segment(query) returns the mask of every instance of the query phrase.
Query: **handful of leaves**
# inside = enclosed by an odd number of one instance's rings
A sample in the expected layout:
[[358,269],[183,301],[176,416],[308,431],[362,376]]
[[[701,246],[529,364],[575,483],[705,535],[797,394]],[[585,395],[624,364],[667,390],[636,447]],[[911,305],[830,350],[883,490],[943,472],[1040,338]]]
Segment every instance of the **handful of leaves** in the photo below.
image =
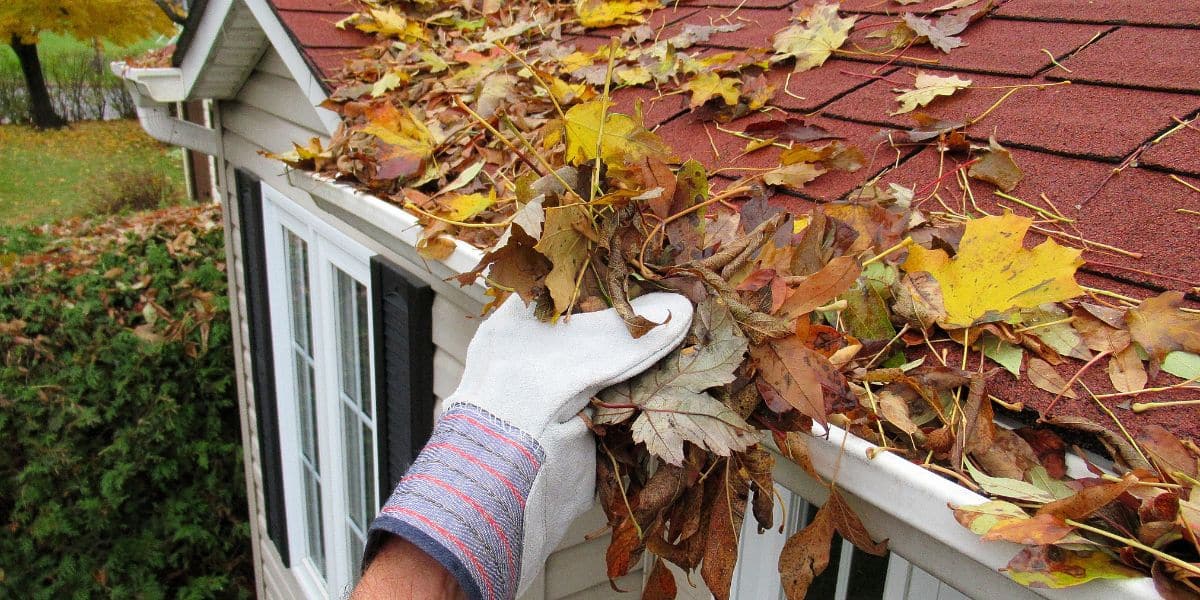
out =
[[[721,121],[761,108],[773,93],[754,57],[689,56],[679,50],[725,26],[692,29],[649,45],[581,52],[561,46],[553,35],[575,18],[597,26],[638,23],[647,4],[588,1],[571,6],[484,3],[484,14],[423,4],[404,13],[382,6],[346,22],[390,39],[347,64],[344,80],[327,105],[342,114],[344,124],[328,150],[315,143],[283,158],[291,164],[348,177],[420,216],[426,230],[417,250],[433,260],[453,252],[455,236],[488,250],[478,267],[457,279],[466,286],[484,278],[493,303],[516,293],[547,321],[612,306],[635,337],[657,325],[634,314],[628,299],[657,289],[681,292],[697,306],[686,343],[642,375],[598,394],[591,425],[598,438],[598,487],[613,535],[606,562],[612,580],[629,572],[645,551],[658,556],[645,597],[674,597],[675,583],[663,560],[700,573],[717,598],[728,598],[742,522],[748,508],[762,531],[774,526],[772,467],[779,456],[793,461],[820,480],[807,455],[808,434],[832,424],[999,500],[979,507],[955,507],[960,522],[984,536],[1028,545],[1007,568],[1011,577],[1029,585],[1067,586],[1102,577],[1152,576],[1166,596],[1197,592],[1197,447],[1162,430],[1134,438],[1073,416],[1011,431],[995,426],[993,405],[1021,408],[991,395],[987,385],[1006,370],[1053,394],[1074,397],[1079,374],[1105,358],[1118,393],[1142,389],[1160,370],[1191,379],[1200,345],[1200,316],[1180,310],[1181,296],[1169,292],[1135,307],[1079,300],[1085,291],[1074,280],[1082,252],[1049,239],[1028,250],[1023,242],[1034,221],[1012,213],[980,216],[967,210],[922,211],[935,191],[866,185],[844,202],[827,203],[801,215],[775,190],[795,190],[832,170],[855,171],[867,161],[863,153],[829,132],[791,117],[747,126],[748,151],[785,144],[778,167],[735,181],[715,176],[694,160],[683,160],[634,114],[614,111],[610,85],[672,84],[692,94],[691,106]],[[825,565],[835,531],[868,552],[883,553],[831,482],[829,499],[810,524],[787,541],[778,566],[788,598],[801,598]],[[1010,191],[1023,176],[1005,147],[971,145],[957,125],[934,124],[909,138],[967,157],[954,174],[968,190],[971,177]],[[797,69],[816,68],[843,42],[855,21],[838,17],[836,5],[821,4],[776,36],[774,61],[794,60]],[[1095,467],[1083,477],[1067,476],[1067,440],[1083,437],[1109,452],[1117,476]],[[925,78],[901,104],[922,105],[965,86]],[[1069,382],[1053,368],[1069,360],[1087,361]],[[939,18],[961,31],[980,9]],[[930,44],[954,39],[926,27]],[[634,26],[626,34],[642,42],[654,37]]]

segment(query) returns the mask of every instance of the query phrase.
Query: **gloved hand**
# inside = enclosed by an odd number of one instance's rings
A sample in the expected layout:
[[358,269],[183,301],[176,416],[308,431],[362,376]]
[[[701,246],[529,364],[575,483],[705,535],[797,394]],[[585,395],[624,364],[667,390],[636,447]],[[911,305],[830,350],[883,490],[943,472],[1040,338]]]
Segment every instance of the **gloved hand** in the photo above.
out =
[[403,537],[439,561],[455,577],[470,599],[511,600],[528,587],[573,520],[590,508],[594,495],[595,443],[579,413],[597,391],[634,376],[657,362],[684,339],[694,311],[689,300],[677,294],[653,293],[632,301],[636,313],[662,325],[634,340],[614,310],[575,315],[556,326],[538,321],[517,297],[509,298],[478,330],[468,348],[464,373],[458,389],[445,402],[446,408],[429,441],[372,524],[363,562],[364,570],[390,533]]

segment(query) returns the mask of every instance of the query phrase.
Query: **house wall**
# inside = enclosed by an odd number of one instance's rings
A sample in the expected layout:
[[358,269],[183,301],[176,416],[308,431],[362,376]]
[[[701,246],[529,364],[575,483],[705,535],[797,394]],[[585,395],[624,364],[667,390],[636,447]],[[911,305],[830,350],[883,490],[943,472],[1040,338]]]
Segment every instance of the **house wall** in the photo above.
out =
[[[368,224],[354,222],[351,215],[332,216],[306,192],[292,186],[282,164],[259,155],[260,151],[280,152],[289,149],[292,141],[303,142],[313,137],[328,139],[327,130],[276,50],[268,48],[234,99],[219,102],[218,109],[224,156],[220,171],[222,197],[226,203],[227,237],[237,358],[254,543],[258,562],[259,595],[263,598],[298,598],[303,596],[266,533],[266,518],[263,508],[263,490],[252,382],[249,375],[249,327],[241,315],[245,314],[246,300],[242,287],[243,269],[236,191],[232,181],[235,167],[250,172],[314,214],[320,215],[352,238],[429,283],[436,293],[433,306],[434,392],[439,400],[453,392],[461,376],[466,349],[478,323],[484,297],[478,287],[464,290],[443,280],[450,274],[439,264],[430,264],[420,258],[411,247],[376,230],[367,235]],[[603,516],[597,508],[572,526],[563,545],[550,557],[545,572],[525,597],[532,600],[629,598],[610,589],[604,570],[604,552],[608,544],[608,535],[585,541],[586,534],[603,528]],[[643,576],[641,568],[617,583],[624,590],[640,588]]]

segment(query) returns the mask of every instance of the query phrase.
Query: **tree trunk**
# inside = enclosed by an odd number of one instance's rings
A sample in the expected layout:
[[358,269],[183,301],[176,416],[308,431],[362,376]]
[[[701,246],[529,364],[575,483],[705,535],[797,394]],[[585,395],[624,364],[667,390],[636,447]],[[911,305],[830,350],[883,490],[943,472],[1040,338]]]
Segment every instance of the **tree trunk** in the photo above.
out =
[[18,58],[26,82],[31,115],[34,126],[40,129],[55,128],[60,128],[66,125],[66,121],[54,111],[49,91],[47,87],[38,55],[36,43],[32,44],[23,43],[18,36],[14,35],[9,42]]

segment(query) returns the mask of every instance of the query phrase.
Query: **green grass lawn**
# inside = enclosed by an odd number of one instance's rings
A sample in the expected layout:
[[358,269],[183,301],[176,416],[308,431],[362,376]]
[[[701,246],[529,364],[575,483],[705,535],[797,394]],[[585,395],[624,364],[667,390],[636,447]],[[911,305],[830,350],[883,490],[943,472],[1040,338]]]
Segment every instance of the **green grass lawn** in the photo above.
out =
[[26,126],[4,125],[0,127],[0,224],[36,224],[68,217],[93,214],[96,202],[112,197],[118,184],[138,179],[160,180],[161,194],[168,203],[180,201],[186,194],[182,178],[182,150],[161,144],[144,133],[135,120],[77,122],[59,131],[38,131]]

